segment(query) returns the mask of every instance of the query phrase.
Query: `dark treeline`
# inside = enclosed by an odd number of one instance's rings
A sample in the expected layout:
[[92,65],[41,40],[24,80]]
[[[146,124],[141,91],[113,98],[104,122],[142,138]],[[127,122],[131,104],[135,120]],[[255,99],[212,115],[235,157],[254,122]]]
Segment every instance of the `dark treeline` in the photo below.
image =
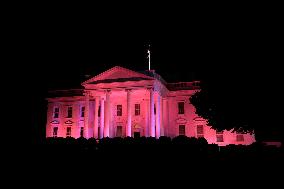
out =
[[[34,145],[32,147],[19,144],[10,148],[8,163],[17,169],[16,174],[21,170],[21,175],[27,175],[28,171],[40,178],[49,180],[73,182],[72,178],[86,182],[81,177],[87,177],[87,183],[100,183],[104,179],[109,179],[105,184],[113,184],[112,178],[142,178],[148,183],[148,180],[155,179],[162,175],[165,179],[158,182],[167,182],[166,176],[173,178],[183,176],[191,180],[195,177],[205,176],[210,177],[214,176],[221,177],[228,176],[232,179],[237,180],[240,171],[242,178],[251,178],[256,173],[267,175],[265,169],[273,170],[268,173],[275,173],[280,170],[284,159],[284,150],[283,146],[279,148],[271,146],[266,146],[259,142],[247,146],[241,145],[229,145],[224,147],[220,147],[215,144],[208,144],[204,138],[192,138],[179,136],[172,139],[168,137],[160,137],[159,139],[148,137],[132,138],[128,137],[124,138],[106,138],[99,140],[92,138],[88,139],[82,138],[46,138],[43,143]],[[232,175],[237,175],[237,177],[232,177]]]
[[121,157],[134,157],[139,159],[144,157],[155,156],[168,158],[171,157],[180,157],[183,159],[210,160],[253,160],[251,161],[260,160],[266,160],[271,161],[284,159],[284,147],[267,146],[261,143],[257,142],[247,146],[243,145],[231,145],[220,147],[216,144],[208,144],[205,138],[191,138],[184,136],[179,136],[172,139],[168,137],[161,137],[157,139],[150,137],[130,138],[132,137],[120,138],[105,138],[98,140],[91,138],[90,139],[80,138],[76,139],[72,138],[47,138],[44,144],[38,146],[38,150],[46,156],[57,157],[61,155],[68,157],[76,156],[78,155],[87,157],[88,159],[104,157],[110,157],[114,158]]

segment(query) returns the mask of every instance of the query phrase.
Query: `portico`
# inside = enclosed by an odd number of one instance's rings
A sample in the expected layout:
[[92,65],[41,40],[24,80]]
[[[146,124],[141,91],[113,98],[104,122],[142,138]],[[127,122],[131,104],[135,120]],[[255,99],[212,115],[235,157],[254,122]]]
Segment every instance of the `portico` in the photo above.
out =
[[[137,127],[135,131],[132,129],[136,125],[144,126],[141,130],[140,136],[144,136],[161,137],[161,122],[162,118],[161,101],[162,97],[159,93],[155,92],[153,87],[149,87],[145,88],[132,88],[130,87],[122,89],[110,88],[106,90],[86,90],[84,94],[85,96],[85,107],[84,134],[86,138],[95,137],[95,138],[110,137],[116,137],[116,126],[122,126],[122,136],[134,137],[134,132],[138,133]],[[90,103],[93,103],[94,106],[90,112]],[[93,128],[93,133],[90,133],[90,128]],[[93,121],[91,121],[89,117],[93,117]],[[119,115],[118,111],[124,112]],[[121,106],[121,110],[116,109]],[[145,111],[141,111],[141,107]],[[93,126],[89,124],[93,122]],[[135,114],[135,108],[137,109]],[[89,115],[93,113],[93,116]],[[136,114],[139,114],[139,118]]]

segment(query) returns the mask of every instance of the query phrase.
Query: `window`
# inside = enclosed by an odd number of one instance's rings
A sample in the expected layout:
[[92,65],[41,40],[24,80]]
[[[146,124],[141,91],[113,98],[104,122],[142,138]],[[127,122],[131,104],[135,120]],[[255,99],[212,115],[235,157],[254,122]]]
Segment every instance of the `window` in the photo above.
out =
[[197,125],[197,134],[203,134],[204,130],[203,132],[203,125]]
[[205,137],[204,136],[203,133],[204,135],[204,130],[203,125],[197,125],[197,138],[201,137]]
[[67,127],[66,137],[71,137],[71,127]]
[[84,137],[84,127],[81,127],[80,130],[80,137]]
[[223,131],[216,131],[216,134],[223,134]]
[[221,135],[216,135],[216,141],[219,142],[224,142],[223,135],[224,134],[219,134]]
[[81,115],[79,116],[84,117],[85,113],[85,107],[83,105],[81,108]]
[[140,104],[135,104],[135,113],[136,117],[138,115],[140,115]]
[[57,137],[58,131],[58,127],[54,127],[53,130],[53,137]]
[[100,117],[101,113],[101,106],[99,106],[98,111],[98,117]]
[[72,107],[68,107],[67,110],[67,118],[72,118]]
[[223,131],[216,131],[216,141],[219,142],[224,142],[223,133]]
[[244,135],[242,134],[237,134],[236,136],[236,140],[240,142],[240,141],[244,141]]
[[54,109],[53,118],[59,118],[59,107],[55,107]]
[[236,132],[237,136],[236,134],[236,140],[239,142],[244,141],[244,137],[243,132],[239,131]]
[[156,115],[156,105],[154,103],[154,115]]
[[184,114],[184,102],[178,102],[178,114]]
[[122,137],[122,126],[117,126],[116,133],[116,137]]
[[117,105],[117,116],[122,116],[122,105]]
[[185,135],[185,125],[179,125],[179,135]]

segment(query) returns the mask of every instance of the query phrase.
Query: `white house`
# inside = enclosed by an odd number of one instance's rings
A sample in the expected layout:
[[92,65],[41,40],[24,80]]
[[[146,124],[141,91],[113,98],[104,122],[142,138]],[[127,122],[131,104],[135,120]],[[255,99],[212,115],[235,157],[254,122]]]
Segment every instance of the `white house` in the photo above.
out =
[[190,102],[190,96],[199,90],[199,81],[172,83],[168,83],[158,74],[152,70],[140,72],[133,71],[119,66],[116,66],[82,83],[82,89],[61,90],[51,91],[51,97],[47,98],[48,102],[48,106],[46,130],[46,137],[72,137],[77,138],[81,136],[87,138],[93,137],[97,138],[108,137],[127,137],[125,136],[137,137],[142,136],[159,138],[161,136],[165,136],[174,137],[180,135],[185,135],[189,137],[204,137],[210,143],[215,143],[219,145],[236,144],[252,144],[255,140],[254,135],[248,134],[237,133],[229,131],[217,132],[209,127],[206,120],[196,115],[194,106]]

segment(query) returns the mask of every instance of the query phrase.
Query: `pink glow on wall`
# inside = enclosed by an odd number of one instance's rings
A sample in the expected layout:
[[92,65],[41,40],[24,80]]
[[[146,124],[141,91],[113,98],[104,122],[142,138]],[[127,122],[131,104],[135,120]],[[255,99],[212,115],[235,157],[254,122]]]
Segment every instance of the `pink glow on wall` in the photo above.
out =
[[[180,132],[180,128],[185,128],[185,135],[189,137],[199,137],[203,136],[209,143],[214,143],[221,146],[231,144],[242,144],[247,145],[255,142],[254,135],[246,134],[241,135],[230,131],[225,131],[222,133],[217,133],[207,125],[207,121],[195,114],[195,109],[189,100],[190,96],[199,90],[199,89],[192,86],[196,85],[192,82],[184,82],[181,84],[170,84],[166,86],[159,80],[121,67],[115,67],[83,83],[87,95],[75,95],[67,97],[58,97],[48,98],[48,105],[46,131],[46,137],[53,137],[55,133],[57,137],[66,137],[68,127],[71,128],[71,136],[78,139],[81,135],[81,128],[84,127],[84,137],[88,138],[93,137],[99,138],[103,137],[130,136],[150,136],[154,137],[167,136],[172,138],[178,136]],[[66,113],[68,107],[72,107],[72,118],[67,118]],[[184,103],[184,111],[179,113],[178,106],[179,101]],[[81,107],[85,105],[85,116],[81,118]],[[59,107],[59,117],[54,116],[55,107]],[[122,106],[122,110],[121,114],[117,112],[118,105]],[[139,104],[140,109],[135,109],[135,104]],[[104,84],[100,81],[109,81]],[[156,107],[156,111],[154,113],[154,107]],[[179,90],[172,90],[175,88]],[[58,130],[56,134],[56,127]]]

